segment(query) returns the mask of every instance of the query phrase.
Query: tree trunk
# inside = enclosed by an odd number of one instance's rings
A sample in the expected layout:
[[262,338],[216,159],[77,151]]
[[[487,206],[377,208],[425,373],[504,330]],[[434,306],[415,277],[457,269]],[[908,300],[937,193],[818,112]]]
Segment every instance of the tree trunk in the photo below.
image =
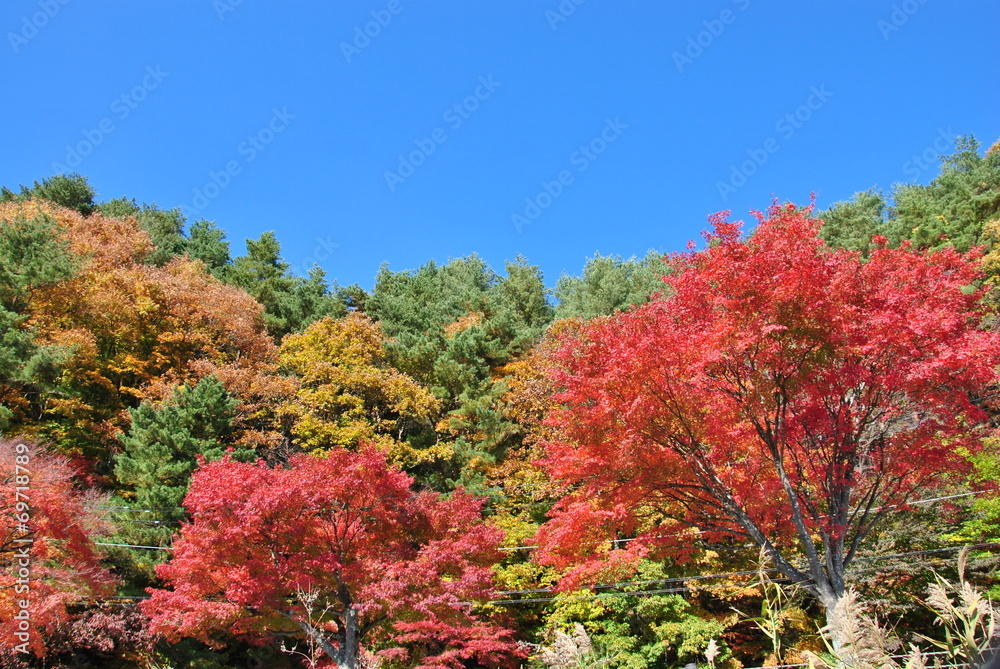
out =
[[836,657],[839,665],[843,666],[845,663],[843,655],[844,640],[842,632],[842,626],[837,618],[837,606],[840,600],[839,596],[830,594],[820,596],[819,600],[824,609],[826,622],[824,633],[831,648],[833,653]]
[[345,639],[344,646],[342,650],[342,660],[340,663],[343,669],[358,669],[358,663],[359,648],[358,637],[359,636],[357,611],[353,606],[349,606],[345,612],[344,616],[345,630]]

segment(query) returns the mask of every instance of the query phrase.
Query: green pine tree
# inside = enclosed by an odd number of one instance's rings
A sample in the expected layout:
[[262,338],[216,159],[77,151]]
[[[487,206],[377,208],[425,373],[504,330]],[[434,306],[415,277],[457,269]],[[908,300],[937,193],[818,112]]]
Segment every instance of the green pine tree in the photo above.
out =
[[[68,279],[76,270],[77,260],[69,251],[65,242],[59,239],[55,221],[43,214],[29,219],[24,217],[0,221],[4,231],[0,238],[0,385],[26,387],[35,390],[51,390],[55,383],[60,362],[65,358],[66,352],[54,347],[36,346],[33,333],[27,325],[29,292],[32,288]],[[10,408],[0,403],[0,430],[7,430],[16,414]],[[27,394],[37,398],[38,391]]]
[[872,247],[872,239],[879,234],[885,234],[884,223],[887,204],[881,192],[874,189],[856,194],[851,200],[837,202],[828,209],[818,215],[824,222],[819,234],[829,245],[858,251],[867,256]]
[[936,249],[951,246],[962,252],[979,245],[992,246],[993,238],[986,231],[986,224],[1000,219],[1000,149],[995,147],[981,154],[981,144],[972,136],[962,136],[956,139],[955,152],[941,157],[940,173],[927,185],[911,183],[895,185],[888,201],[875,189],[856,194],[851,200],[839,202],[816,215],[825,222],[820,235],[832,245],[868,253],[872,237],[882,234],[893,248],[906,240],[919,249]]
[[224,231],[216,227],[213,222],[202,219],[191,224],[188,235],[186,250],[189,256],[193,259],[202,260],[212,274],[218,275],[226,267],[231,264],[229,244],[225,239]]
[[503,419],[495,405],[504,387],[496,378],[498,370],[530,349],[553,318],[540,270],[519,257],[506,265],[506,277],[495,273],[480,257],[473,255],[440,265],[432,261],[413,271],[392,272],[384,265],[378,275],[375,288],[364,304],[365,312],[377,320],[391,340],[386,349],[392,365],[429,387],[442,401],[444,412],[438,430],[412,436],[410,441],[433,443],[441,438],[452,443],[453,457],[450,462],[439,462],[415,472],[422,482],[444,489],[458,484],[481,490],[482,468],[492,463],[511,447],[520,433],[514,425]]
[[86,216],[93,212],[96,207],[94,202],[95,192],[86,178],[76,173],[68,175],[56,175],[40,182],[35,181],[31,187],[21,185],[19,194],[5,187],[0,188],[0,201],[12,201],[34,199],[47,200],[64,207],[76,210]]
[[[199,456],[207,460],[219,459],[226,451],[226,444],[232,434],[236,403],[216,377],[210,375],[196,384],[178,387],[172,397],[158,406],[145,401],[131,412],[132,423],[128,433],[120,436],[123,452],[116,457],[115,475],[121,488],[119,495],[128,508],[115,515],[121,530],[122,543],[156,546],[168,546],[181,521],[186,517],[181,505]],[[246,461],[254,459],[255,453],[251,449],[233,450],[233,458]]]
[[972,136],[957,137],[954,153],[941,157],[940,173],[926,186],[911,184],[897,186],[893,195],[893,206],[890,215],[890,229],[895,233],[886,235],[892,242],[896,239],[909,239],[917,248],[938,248],[952,246],[963,252],[986,241],[983,235],[983,227],[986,222],[1000,218],[1000,151],[991,151],[981,155],[979,142]]
[[625,260],[617,256],[596,256],[587,260],[582,275],[578,277],[564,275],[559,279],[554,292],[558,302],[555,314],[558,319],[575,317],[588,318],[607,315],[626,310],[633,306],[647,302],[654,293],[665,290],[662,278],[667,269],[663,261],[664,254],[651,250],[643,259],[633,257]]
[[264,319],[269,332],[278,340],[288,333],[300,332],[311,323],[327,315],[338,317],[346,315],[347,309],[343,299],[327,285],[324,272],[318,267],[314,267],[307,279],[291,274],[290,265],[281,258],[281,246],[273,232],[266,232],[257,240],[246,240],[247,255],[236,258],[231,265],[224,267],[219,276],[225,282],[243,289],[265,307]]

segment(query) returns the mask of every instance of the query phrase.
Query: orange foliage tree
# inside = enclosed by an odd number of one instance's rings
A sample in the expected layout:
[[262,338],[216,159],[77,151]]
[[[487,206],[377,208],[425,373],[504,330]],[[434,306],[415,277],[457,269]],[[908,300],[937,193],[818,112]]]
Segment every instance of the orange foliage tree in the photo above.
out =
[[98,213],[88,216],[41,201],[0,204],[0,220],[45,214],[56,220],[58,232],[68,243],[68,249],[80,259],[80,268],[72,278],[32,289],[29,299],[29,324],[40,343],[65,350],[60,382],[54,391],[21,403],[21,431],[36,432],[62,447],[101,457],[127,421],[127,409],[146,399],[166,398],[176,385],[215,373],[242,402],[237,420],[238,440],[252,446],[281,444],[273,409],[295,389],[295,381],[277,375],[277,347],[263,329],[260,305],[242,291],[225,285],[208,274],[200,262],[178,257],[161,267],[145,263],[154,247],[134,218],[110,218]]

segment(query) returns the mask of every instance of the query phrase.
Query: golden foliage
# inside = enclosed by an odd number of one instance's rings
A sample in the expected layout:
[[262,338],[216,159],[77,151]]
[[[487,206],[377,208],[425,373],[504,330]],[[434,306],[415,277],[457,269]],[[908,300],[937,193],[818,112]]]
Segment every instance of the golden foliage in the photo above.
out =
[[378,325],[365,316],[354,313],[342,319],[325,318],[312,324],[301,334],[286,336],[281,348],[280,363],[301,378],[301,387],[284,409],[293,419],[292,431],[301,445],[310,450],[320,452],[336,447],[354,447],[361,443],[374,443],[387,450],[394,463],[407,466],[447,456],[451,451],[439,444],[426,448],[414,448],[406,442],[408,428],[415,424],[430,425],[441,408],[439,400],[427,389],[408,376],[392,368],[385,360],[385,338]]
[[[250,445],[273,445],[281,440],[272,422],[260,420],[265,404],[276,408],[295,388],[294,382],[277,376],[277,347],[263,329],[261,306],[241,290],[223,284],[206,272],[202,263],[179,257],[162,267],[143,264],[154,244],[133,218],[111,218],[98,213],[88,216],[44,202],[31,201],[0,204],[0,221],[43,214],[54,220],[70,251],[81,259],[79,271],[70,279],[32,289],[29,299],[29,326],[34,330],[38,344],[62,347],[67,353],[60,379],[61,392],[51,395],[37,418],[60,423],[63,431],[86,435],[110,447],[116,433],[128,423],[127,409],[146,399],[162,399],[177,385],[215,373],[241,402],[237,433],[241,442]],[[30,434],[31,424],[22,427]],[[48,434],[58,440],[61,434]]]
[[449,338],[453,337],[457,334],[480,324],[483,319],[481,314],[476,312],[471,312],[466,315],[459,318],[455,321],[444,326],[444,335]]

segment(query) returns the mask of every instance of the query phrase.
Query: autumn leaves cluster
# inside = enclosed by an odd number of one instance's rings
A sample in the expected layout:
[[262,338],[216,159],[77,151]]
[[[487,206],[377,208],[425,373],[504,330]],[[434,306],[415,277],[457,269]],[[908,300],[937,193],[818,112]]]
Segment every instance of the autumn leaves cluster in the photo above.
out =
[[163,399],[188,380],[215,375],[242,401],[237,423],[238,443],[272,447],[281,442],[273,416],[277,399],[294,393],[294,384],[278,374],[278,348],[261,326],[261,306],[244,292],[214,279],[199,262],[180,256],[159,267],[145,262],[154,249],[149,237],[134,220],[94,214],[86,216],[44,201],[4,204],[0,213],[6,225],[5,235],[27,235],[38,229],[51,236],[39,245],[38,264],[48,261],[70,268],[64,279],[40,282],[29,287],[14,306],[34,336],[33,350],[49,350],[59,375],[47,381],[52,385],[40,393],[41,380],[24,370],[3,386],[9,425],[27,437],[41,441],[61,443],[67,452],[77,452],[89,458],[95,476],[108,473],[100,469],[117,446],[117,436],[128,423],[127,410],[144,401]]
[[[5,251],[3,309],[8,327],[0,385],[5,432],[31,444],[35,486],[32,560],[57,567],[58,576],[37,571],[50,588],[34,590],[31,653],[58,658],[68,630],[82,619],[73,607],[120,605],[119,595],[146,597],[146,588],[198,573],[218,579],[201,598],[235,597],[227,609],[182,596],[192,583],[143,607],[114,609],[101,642],[82,646],[84,653],[119,646],[118,657],[153,656],[152,639],[189,636],[208,648],[258,631],[302,636],[306,643],[327,637],[346,645],[346,602],[358,600],[355,639],[388,658],[430,655],[451,666],[470,657],[508,662],[522,654],[508,632],[469,613],[470,605],[490,599],[503,532],[482,523],[482,502],[460,494],[439,501],[435,493],[410,494],[415,482],[401,468],[420,473],[422,487],[454,488],[467,463],[488,461],[489,451],[477,456],[473,445],[502,390],[493,371],[530,346],[551,314],[537,270],[517,262],[503,282],[475,257],[444,268],[428,266],[420,276],[386,274],[384,283],[404,286],[370,296],[366,310],[351,306],[350,290],[334,292],[318,276],[304,282],[289,275],[271,236],[248,242],[249,255],[234,259],[218,253],[192,253],[197,226],[183,236],[175,214],[115,201],[100,206],[45,194],[43,187],[0,204]],[[219,590],[220,564],[185,569],[188,542],[174,545],[181,524],[196,518],[220,548],[268,548],[297,564],[296,569],[252,555]],[[423,309],[427,324],[400,334],[417,337],[402,349],[366,311],[390,314],[382,320],[406,329],[414,302],[437,281],[457,284],[440,314]],[[235,542],[196,500],[229,500],[227,518],[252,536]],[[257,483],[264,488],[250,499],[270,498],[280,516],[231,513]],[[24,535],[10,516],[4,531],[6,559]],[[315,592],[318,620],[293,597]],[[509,422],[497,419],[499,439],[517,437]],[[15,478],[8,479],[4,504],[13,511]],[[136,625],[147,631],[144,636],[117,634]],[[301,521],[315,507],[315,527]],[[80,181],[70,177],[55,185],[75,187]],[[337,515],[353,508],[361,519]],[[362,502],[367,493],[382,512]],[[284,482],[263,483],[282,472]],[[249,607],[264,613],[238,616]]]
[[[64,662],[81,655],[109,666],[240,664],[268,653],[267,666],[510,666],[547,656],[536,647],[579,624],[621,664],[639,669],[700,659],[711,641],[728,663],[782,660],[732,610],[761,604],[739,579],[723,580],[719,592],[656,587],[754,570],[758,556],[800,595],[781,642],[817,647],[815,628],[845,598],[857,559],[991,535],[1000,513],[971,505],[926,513],[926,537],[905,536],[909,501],[932,495],[977,493],[995,477],[994,394],[999,363],[993,238],[1000,219],[1000,158],[962,146],[930,186],[901,191],[892,209],[873,191],[824,211],[776,202],[747,230],[724,214],[713,216],[702,249],[641,259],[593,258],[581,277],[562,277],[553,305],[538,268],[518,257],[497,274],[476,255],[406,271],[379,270],[373,291],[328,284],[318,267],[307,277],[293,276],[273,233],[247,242],[247,254],[235,258],[215,225],[123,199],[98,204],[82,177],[60,177],[0,198],[0,454],[11,463],[18,443],[30,444],[32,526],[19,528],[11,469],[0,498],[0,633],[10,632],[16,542],[30,538],[38,584],[32,595],[32,662]],[[913,598],[907,575],[870,586],[879,597]],[[0,666],[17,666],[21,658],[0,652]]]

